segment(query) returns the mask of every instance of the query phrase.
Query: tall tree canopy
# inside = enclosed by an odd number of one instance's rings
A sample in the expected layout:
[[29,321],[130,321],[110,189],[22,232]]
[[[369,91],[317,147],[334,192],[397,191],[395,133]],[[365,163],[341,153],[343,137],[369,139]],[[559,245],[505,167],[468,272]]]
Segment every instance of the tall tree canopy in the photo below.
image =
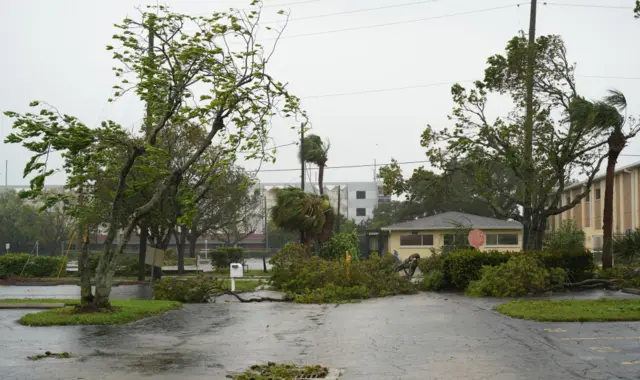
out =
[[[35,154],[24,169],[25,176],[32,175],[31,190],[23,195],[33,197],[41,193],[46,178],[55,171],[47,165],[47,157],[54,151],[62,153],[68,175],[67,188],[83,194],[90,200],[100,199],[106,216],[104,223],[108,229],[101,258],[96,271],[96,287],[92,305],[97,308],[108,307],[112,281],[118,259],[133,232],[144,217],[153,211],[168,193],[177,191],[185,175],[214,142],[225,152],[248,151],[250,158],[263,155],[272,116],[278,114],[288,117],[305,116],[300,110],[298,98],[289,94],[284,85],[267,73],[267,65],[274,51],[266,51],[256,39],[261,10],[216,12],[208,16],[194,16],[172,12],[165,6],[151,6],[137,21],[127,17],[117,27],[120,33],[113,36],[118,46],[108,47],[117,63],[114,72],[120,83],[115,87],[114,100],[132,91],[147,105],[147,122],[137,131],[130,131],[111,121],[106,121],[96,128],[90,128],[76,118],[62,113],[45,103],[34,102],[30,105],[38,110],[34,113],[6,112],[14,121],[14,132],[7,137],[7,142],[21,144]],[[193,142],[189,153],[182,163],[174,166],[156,165],[172,156],[159,141],[171,126],[181,127],[188,124],[196,125],[203,129],[203,138]],[[132,197],[138,197],[136,181],[145,181],[151,177],[156,185],[147,198],[131,203]],[[116,179],[113,191],[100,185],[104,178]],[[146,174],[133,179],[134,171]],[[282,31],[273,30],[277,39]],[[116,236],[120,233],[121,237],[115,246]],[[252,5],[260,6],[259,0]]]
[[300,162],[313,164],[319,167],[318,179],[320,196],[324,194],[324,172],[328,158],[328,152],[330,145],[322,140],[319,136],[312,134],[304,137],[303,143],[300,148],[298,155]]
[[[526,36],[520,35],[511,39],[506,46],[506,54],[489,57],[484,80],[475,82],[473,88],[467,89],[457,83],[451,90],[455,106],[450,118],[455,125],[442,129],[428,126],[423,133],[421,141],[432,164],[443,171],[462,170],[472,178],[476,193],[502,218],[514,218],[525,225],[525,248],[540,248],[548,217],[559,214],[579,204],[586,195],[586,190],[574,197],[569,204],[562,203],[562,195],[570,177],[582,176],[587,178],[587,190],[606,157],[606,148],[610,125],[604,120],[596,118],[587,123],[580,122],[574,113],[572,105],[585,100],[577,92],[574,76],[575,66],[568,61],[563,40],[557,35],[540,36],[536,41],[535,50],[534,100],[534,145],[533,174],[523,164],[523,127],[525,115],[527,40]],[[492,119],[487,114],[489,95],[507,95],[514,106],[508,114]],[[520,209],[528,209],[529,220],[523,219]],[[531,198],[525,199],[525,186],[529,189]],[[464,166],[451,165],[464,158]]]

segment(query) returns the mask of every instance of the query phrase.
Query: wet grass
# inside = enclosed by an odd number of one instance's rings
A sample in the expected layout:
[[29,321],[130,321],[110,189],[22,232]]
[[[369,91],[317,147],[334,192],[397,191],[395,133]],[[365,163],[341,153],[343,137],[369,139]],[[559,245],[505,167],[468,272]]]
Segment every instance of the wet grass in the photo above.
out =
[[[235,292],[246,292],[255,291],[256,288],[261,285],[266,285],[266,283],[259,280],[235,280]],[[222,284],[224,290],[231,290],[231,280],[225,280]]]
[[[182,303],[171,301],[149,300],[112,300],[111,303],[113,310],[108,310],[96,312],[88,312],[78,313],[75,306],[70,306],[33,313],[22,316],[19,321],[22,325],[35,326],[83,325],[113,325],[126,323],[161,314],[167,311],[177,309],[182,307]],[[52,299],[46,300],[1,300],[0,302],[48,302],[74,304],[78,304],[78,300],[56,300]]]
[[46,358],[50,358],[65,359],[74,357],[75,356],[67,352],[58,353],[54,353],[47,351],[46,350],[45,354],[41,354],[27,357],[28,360],[36,361],[39,360]]
[[0,299],[0,303],[10,304],[14,304],[37,303],[55,303],[74,304],[79,302],[77,300],[65,299]]
[[325,378],[329,373],[328,368],[317,365],[315,366],[309,366],[299,367],[295,365],[287,364],[278,364],[270,362],[266,365],[255,365],[246,371],[233,377],[234,380],[269,380],[273,379],[286,380],[292,380],[302,378]]
[[564,300],[542,301],[523,301],[525,300],[512,301],[493,308],[503,314],[516,318],[539,321],[550,322],[595,322],[618,321],[640,321],[640,299],[601,299],[597,300]]

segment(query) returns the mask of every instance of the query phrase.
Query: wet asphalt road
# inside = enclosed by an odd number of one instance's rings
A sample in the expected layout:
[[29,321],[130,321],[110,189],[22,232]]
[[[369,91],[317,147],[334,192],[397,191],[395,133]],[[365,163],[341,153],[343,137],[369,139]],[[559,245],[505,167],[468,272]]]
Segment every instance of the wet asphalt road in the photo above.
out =
[[[19,326],[15,320],[28,311],[12,310],[0,311],[0,379],[185,379],[222,379],[231,371],[240,371],[253,364],[269,361],[320,364],[344,370],[343,379],[608,379],[640,379],[640,323],[541,323],[511,319],[491,310],[492,306],[503,301],[467,298],[457,295],[423,293],[414,296],[394,297],[344,305],[301,305],[277,303],[186,305],[184,309],[123,326],[103,326],[32,328]],[[36,362],[26,361],[26,356],[46,351],[69,351],[82,357],[68,360],[47,359]],[[593,292],[578,297],[622,296],[621,293]]]

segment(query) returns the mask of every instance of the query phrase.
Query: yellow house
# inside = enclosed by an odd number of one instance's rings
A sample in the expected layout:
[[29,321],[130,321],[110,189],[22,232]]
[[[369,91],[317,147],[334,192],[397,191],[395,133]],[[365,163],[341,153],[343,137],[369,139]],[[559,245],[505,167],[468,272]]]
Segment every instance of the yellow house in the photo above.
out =
[[522,246],[522,224],[515,221],[509,221],[457,212],[448,212],[401,223],[382,228],[383,231],[388,231],[388,251],[392,253],[397,250],[399,258],[403,260],[414,253],[418,253],[422,257],[426,257],[432,254],[432,249],[438,249],[453,244],[455,239],[454,230],[461,227],[483,230],[485,237],[485,242],[479,249],[483,251],[495,250],[500,251],[520,251]]

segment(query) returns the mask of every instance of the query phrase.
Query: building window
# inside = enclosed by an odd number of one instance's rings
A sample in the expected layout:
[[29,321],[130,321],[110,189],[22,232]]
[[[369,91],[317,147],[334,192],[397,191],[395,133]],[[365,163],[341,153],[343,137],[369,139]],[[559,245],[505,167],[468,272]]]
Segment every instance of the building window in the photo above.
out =
[[488,246],[512,246],[510,245],[517,246],[519,243],[518,234],[486,234],[486,241],[485,245]]
[[572,196],[568,195],[566,197],[566,205],[570,204],[571,202],[571,197]]
[[356,191],[356,199],[366,199],[366,191]]
[[455,235],[451,234],[445,234],[443,237],[443,245],[446,246],[453,246],[455,243]]
[[408,235],[400,235],[400,246],[433,246],[433,235],[430,234],[426,235],[422,235],[416,233]]
[[361,217],[366,216],[366,208],[356,208],[356,216]]
[[601,199],[601,190],[600,188],[596,188],[595,191],[595,199],[597,200]]

